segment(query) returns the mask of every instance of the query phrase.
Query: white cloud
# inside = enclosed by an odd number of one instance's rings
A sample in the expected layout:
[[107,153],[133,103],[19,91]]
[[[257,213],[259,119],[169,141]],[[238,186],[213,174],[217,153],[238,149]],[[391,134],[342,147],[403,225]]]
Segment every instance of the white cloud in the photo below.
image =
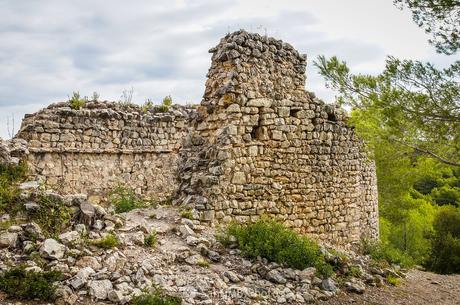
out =
[[104,99],[118,99],[123,90],[135,87],[134,101],[141,103],[148,97],[157,100],[170,93],[178,102],[199,102],[204,90],[205,76],[211,59],[206,50],[218,43],[220,38],[228,32],[243,28],[276,37],[290,43],[309,58],[307,88],[326,100],[333,100],[333,93],[324,88],[324,83],[313,67],[312,62],[318,54],[337,55],[357,71],[376,74],[383,67],[386,53],[400,57],[428,60],[445,65],[451,60],[436,54],[426,41],[428,37],[411,20],[409,13],[398,11],[389,0],[356,0],[352,1],[330,0],[315,1],[287,0],[270,3],[262,0],[205,0],[131,1],[115,0],[111,1],[91,0],[78,1],[44,0],[27,1],[5,0],[0,2],[0,116],[0,137],[7,137],[6,117],[14,113],[17,125],[24,113],[35,111],[52,102],[66,99],[68,94],[76,89],[86,96],[97,90]]

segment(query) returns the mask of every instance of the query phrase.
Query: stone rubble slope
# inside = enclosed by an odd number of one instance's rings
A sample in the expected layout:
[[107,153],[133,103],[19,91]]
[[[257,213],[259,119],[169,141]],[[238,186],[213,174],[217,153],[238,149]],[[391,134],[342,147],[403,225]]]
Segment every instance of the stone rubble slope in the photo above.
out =
[[[68,228],[61,233],[57,239],[45,238],[43,231],[36,223],[21,223],[20,220],[0,232],[0,272],[23,263],[32,271],[52,270],[61,271],[66,278],[58,284],[58,299],[55,304],[83,304],[104,303],[126,304],[135,296],[155,287],[160,287],[169,294],[180,296],[185,304],[304,304],[320,300],[326,300],[334,295],[341,289],[363,293],[368,285],[382,285],[385,275],[394,271],[368,267],[369,259],[349,253],[349,264],[353,264],[364,270],[362,278],[349,278],[340,286],[333,278],[319,279],[314,268],[295,270],[264,260],[251,261],[244,259],[236,247],[226,248],[216,240],[217,230],[180,217],[180,211],[177,207],[165,206],[132,210],[127,213],[114,215],[110,209],[88,203],[85,195],[67,195],[60,198],[75,210],[74,220]],[[105,250],[94,246],[93,242],[109,234],[114,234],[120,242],[117,247]],[[154,247],[145,247],[145,237],[156,231],[157,243]],[[40,191],[33,188],[22,192],[24,197]],[[340,259],[332,253],[326,254],[331,261]],[[1,215],[1,220],[8,219],[8,215]]]

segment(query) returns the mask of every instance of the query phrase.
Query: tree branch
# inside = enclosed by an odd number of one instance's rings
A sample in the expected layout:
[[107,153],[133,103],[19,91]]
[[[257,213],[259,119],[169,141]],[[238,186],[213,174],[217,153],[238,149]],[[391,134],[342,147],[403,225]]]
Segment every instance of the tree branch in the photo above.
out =
[[452,161],[446,159],[428,150],[424,149],[412,144],[398,140],[395,140],[398,142],[404,145],[414,149],[419,152],[422,153],[427,154],[431,156],[441,162],[452,166],[456,166],[460,167],[460,163],[459,163]]

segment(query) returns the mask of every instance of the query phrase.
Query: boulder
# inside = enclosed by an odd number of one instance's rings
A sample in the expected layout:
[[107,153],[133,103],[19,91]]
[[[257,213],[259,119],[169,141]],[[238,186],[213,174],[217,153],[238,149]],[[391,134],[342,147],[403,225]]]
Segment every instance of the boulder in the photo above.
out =
[[55,260],[63,258],[66,250],[66,247],[62,244],[53,239],[50,238],[45,240],[40,248],[40,254],[44,257],[51,259],[55,259]]
[[364,293],[365,289],[365,285],[361,281],[354,279],[348,282],[345,282],[344,286],[348,291],[353,292],[360,294]]
[[287,282],[286,278],[282,275],[280,271],[276,269],[272,269],[274,270],[270,270],[266,275],[266,279],[274,283],[279,284],[284,284]]
[[75,231],[70,231],[60,234],[59,237],[60,241],[66,245],[73,244],[79,241],[81,237],[79,232]]
[[333,279],[331,278],[325,278],[327,279],[323,279],[321,283],[321,289],[334,293],[337,291],[337,288],[335,283]]
[[88,285],[89,289],[89,295],[99,300],[103,300],[107,299],[108,295],[109,292],[113,290],[113,287],[111,281],[106,279],[107,280],[102,280],[90,281]]
[[94,206],[86,201],[81,201],[80,206],[80,222],[84,224],[89,227],[92,225],[95,219],[96,211]]
[[0,235],[0,249],[3,248],[15,248],[17,244],[18,240],[18,233],[12,232],[6,232],[1,234]]
[[82,269],[74,276],[74,277],[69,280],[69,285],[75,289],[78,289],[82,287],[87,284],[89,277],[95,273],[95,271],[90,267],[86,267]]

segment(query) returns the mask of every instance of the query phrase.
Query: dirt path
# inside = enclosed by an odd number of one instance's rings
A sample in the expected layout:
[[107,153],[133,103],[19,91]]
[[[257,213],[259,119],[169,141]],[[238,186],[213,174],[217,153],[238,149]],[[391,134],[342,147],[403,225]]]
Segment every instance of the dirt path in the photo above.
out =
[[329,305],[344,305],[348,304],[359,305],[460,305],[460,275],[440,275],[416,270],[412,270],[408,274],[403,284],[397,287],[367,288],[364,294],[360,295],[347,293],[342,292],[335,297],[327,301],[321,301],[316,304]]

